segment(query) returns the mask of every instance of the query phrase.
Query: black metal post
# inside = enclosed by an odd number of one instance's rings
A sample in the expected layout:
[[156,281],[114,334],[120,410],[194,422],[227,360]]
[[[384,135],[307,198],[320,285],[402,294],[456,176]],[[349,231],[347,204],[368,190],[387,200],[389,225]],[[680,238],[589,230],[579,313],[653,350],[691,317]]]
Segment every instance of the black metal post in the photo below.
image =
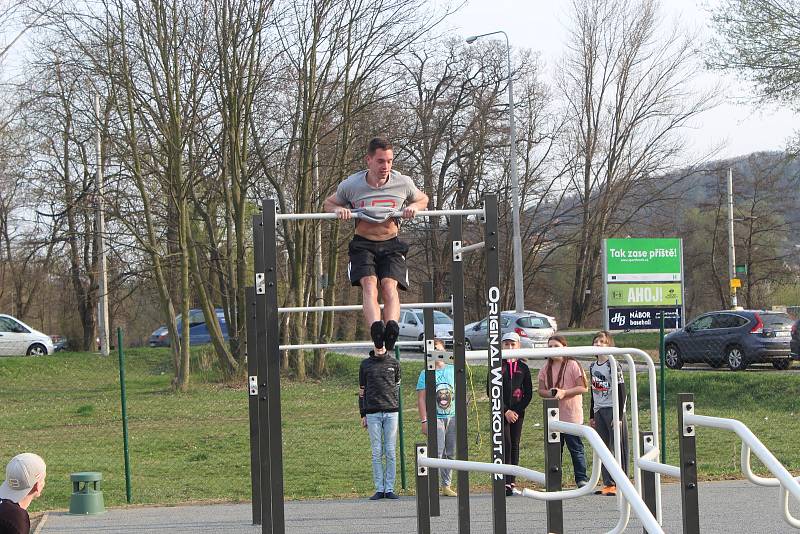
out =
[[[426,363],[425,378],[425,398],[427,425],[427,450],[431,452],[431,456],[438,456],[438,450],[436,392],[435,365],[434,360],[429,352],[434,336],[434,326],[433,309],[426,307],[423,311],[424,319],[424,336],[425,344],[423,348]],[[439,469],[429,468],[428,476],[430,501],[429,506],[429,512],[431,516],[440,516],[439,489]],[[425,281],[423,285],[424,302],[434,302],[435,298],[433,285],[433,281]]]
[[266,314],[265,266],[264,245],[264,220],[260,214],[253,217],[255,286],[255,342],[253,354],[257,379],[257,418],[259,485],[260,516],[263,534],[272,534],[273,516],[271,502],[272,485],[269,459],[271,455],[269,435],[270,431],[269,412],[268,407],[270,401],[267,386],[267,378],[268,372],[266,360],[267,333]]
[[[464,285],[463,264],[460,254],[453,254],[451,272],[451,285],[453,308],[453,319],[455,395],[456,429],[456,456],[458,460],[468,460],[468,419],[466,367],[464,335]],[[469,472],[460,470],[457,474],[458,512],[458,534],[468,534],[470,530]],[[449,219],[450,229],[450,237],[453,247],[461,247],[462,237],[463,216],[454,216]]]
[[678,398],[679,451],[680,455],[681,489],[683,534],[700,534],[699,518],[696,447],[695,429],[693,425],[685,425],[684,420],[685,413],[694,413],[694,405],[693,394],[687,393],[680,393]]
[[[485,234],[484,238],[486,259],[486,300],[488,308],[488,365],[489,395],[491,415],[490,420],[492,438],[490,443],[493,463],[504,463],[503,438],[503,431],[505,423],[502,408],[502,366],[500,330],[500,309],[501,293],[499,287],[499,258],[497,198],[495,194],[486,194],[484,198],[485,222]],[[495,534],[505,534],[507,529],[506,522],[506,501],[504,475],[494,474],[492,480],[492,490],[493,530]],[[460,330],[454,330],[454,334],[463,334],[463,324]],[[454,291],[454,304],[462,299],[457,299]]]
[[429,484],[427,479],[429,478],[428,468],[418,464],[420,455],[427,456],[426,444],[418,442],[415,446],[415,462],[416,484],[417,525],[417,534],[430,534],[431,530],[430,520],[429,495]]
[[[648,508],[654,516],[657,516],[656,503],[656,473],[644,469],[641,471],[642,481],[642,497]],[[645,452],[655,445],[653,436],[653,432],[646,432],[642,431],[640,434],[640,450]],[[647,534],[647,530],[643,529],[644,534]]]
[[285,531],[283,470],[281,415],[280,374],[280,353],[277,270],[276,215],[276,205],[274,199],[264,200],[262,214],[264,225],[264,275],[266,302],[266,349],[263,355],[259,352],[260,361],[267,365],[267,390],[269,401],[267,408],[269,412],[269,444],[270,456],[261,460],[270,462],[272,527],[272,534],[283,534]]
[[249,418],[250,442],[251,482],[252,521],[255,526],[261,524],[261,508],[260,477],[259,448],[258,421],[258,395],[257,346],[256,321],[255,317],[256,309],[256,298],[255,287],[246,287],[245,291],[246,299],[246,352],[248,371],[248,382],[249,400],[248,404]]
[[[550,429],[550,422],[558,419],[558,401],[554,399],[544,399],[543,404],[543,420],[545,424],[544,440],[545,452],[545,483],[546,491],[551,492],[560,491],[562,487],[562,469],[561,438],[560,433]],[[563,523],[563,501],[559,500],[555,501],[546,501],[546,511],[547,533],[552,534],[563,534],[564,530]]]

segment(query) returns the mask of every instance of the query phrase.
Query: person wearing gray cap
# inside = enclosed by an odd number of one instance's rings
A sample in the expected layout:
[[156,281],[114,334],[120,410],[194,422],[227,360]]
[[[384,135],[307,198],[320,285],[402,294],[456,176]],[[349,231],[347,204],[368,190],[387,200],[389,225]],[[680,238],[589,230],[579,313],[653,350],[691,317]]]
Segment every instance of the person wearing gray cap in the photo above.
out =
[[46,464],[40,456],[32,453],[22,453],[12,458],[7,465],[5,480],[0,488],[0,534],[30,534],[30,519],[27,509],[33,500],[40,496],[45,486],[46,472]]
[[[520,441],[522,433],[525,410],[532,399],[533,391],[530,370],[524,361],[515,358],[513,359],[504,359],[502,366],[502,409],[505,417],[504,432],[504,460],[506,464],[518,465],[519,461]],[[502,350],[511,350],[521,348],[520,336],[515,332],[508,332],[502,335]],[[510,496],[514,494],[516,489],[515,476],[507,475],[505,479],[506,495]],[[488,389],[489,383],[487,383],[487,394],[489,394]]]

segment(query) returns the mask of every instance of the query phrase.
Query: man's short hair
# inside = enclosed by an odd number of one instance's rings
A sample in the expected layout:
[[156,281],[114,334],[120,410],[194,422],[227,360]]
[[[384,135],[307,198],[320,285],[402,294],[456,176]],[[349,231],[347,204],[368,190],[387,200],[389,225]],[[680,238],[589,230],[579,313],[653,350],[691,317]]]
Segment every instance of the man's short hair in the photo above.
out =
[[371,139],[368,144],[367,149],[367,154],[372,157],[378,149],[387,150],[393,150],[393,146],[391,142],[386,137],[378,136]]

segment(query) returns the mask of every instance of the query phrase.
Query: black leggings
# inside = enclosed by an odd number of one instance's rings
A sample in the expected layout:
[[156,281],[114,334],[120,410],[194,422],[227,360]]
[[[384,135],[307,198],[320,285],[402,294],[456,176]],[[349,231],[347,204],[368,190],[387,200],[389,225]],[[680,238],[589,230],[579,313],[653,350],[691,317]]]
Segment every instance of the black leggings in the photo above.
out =
[[[519,465],[519,460],[520,442],[522,433],[525,411],[518,412],[519,417],[514,423],[510,423],[506,420],[504,426],[504,460],[506,464]],[[506,475],[505,480],[505,484],[510,484],[515,483],[516,476],[511,475]]]

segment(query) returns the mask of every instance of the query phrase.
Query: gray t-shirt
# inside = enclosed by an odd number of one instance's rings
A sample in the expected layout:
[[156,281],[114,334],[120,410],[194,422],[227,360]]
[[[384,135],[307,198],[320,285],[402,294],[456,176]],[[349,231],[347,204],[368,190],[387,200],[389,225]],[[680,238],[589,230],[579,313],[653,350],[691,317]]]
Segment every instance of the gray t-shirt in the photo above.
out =
[[354,209],[362,209],[373,210],[377,212],[385,210],[396,211],[402,209],[407,202],[412,202],[418,196],[419,190],[411,178],[393,170],[385,184],[379,187],[372,187],[366,182],[367,171],[360,171],[351,175],[339,184],[336,195],[337,202],[341,205]]
[[[613,407],[612,398],[612,390],[613,384],[611,372],[611,362],[608,360],[602,364],[594,362],[590,365],[591,387],[594,410],[596,411],[600,408]],[[618,384],[624,384],[624,376],[619,365],[617,369],[618,375]],[[625,399],[620,397],[619,401],[621,406],[625,407]]]

